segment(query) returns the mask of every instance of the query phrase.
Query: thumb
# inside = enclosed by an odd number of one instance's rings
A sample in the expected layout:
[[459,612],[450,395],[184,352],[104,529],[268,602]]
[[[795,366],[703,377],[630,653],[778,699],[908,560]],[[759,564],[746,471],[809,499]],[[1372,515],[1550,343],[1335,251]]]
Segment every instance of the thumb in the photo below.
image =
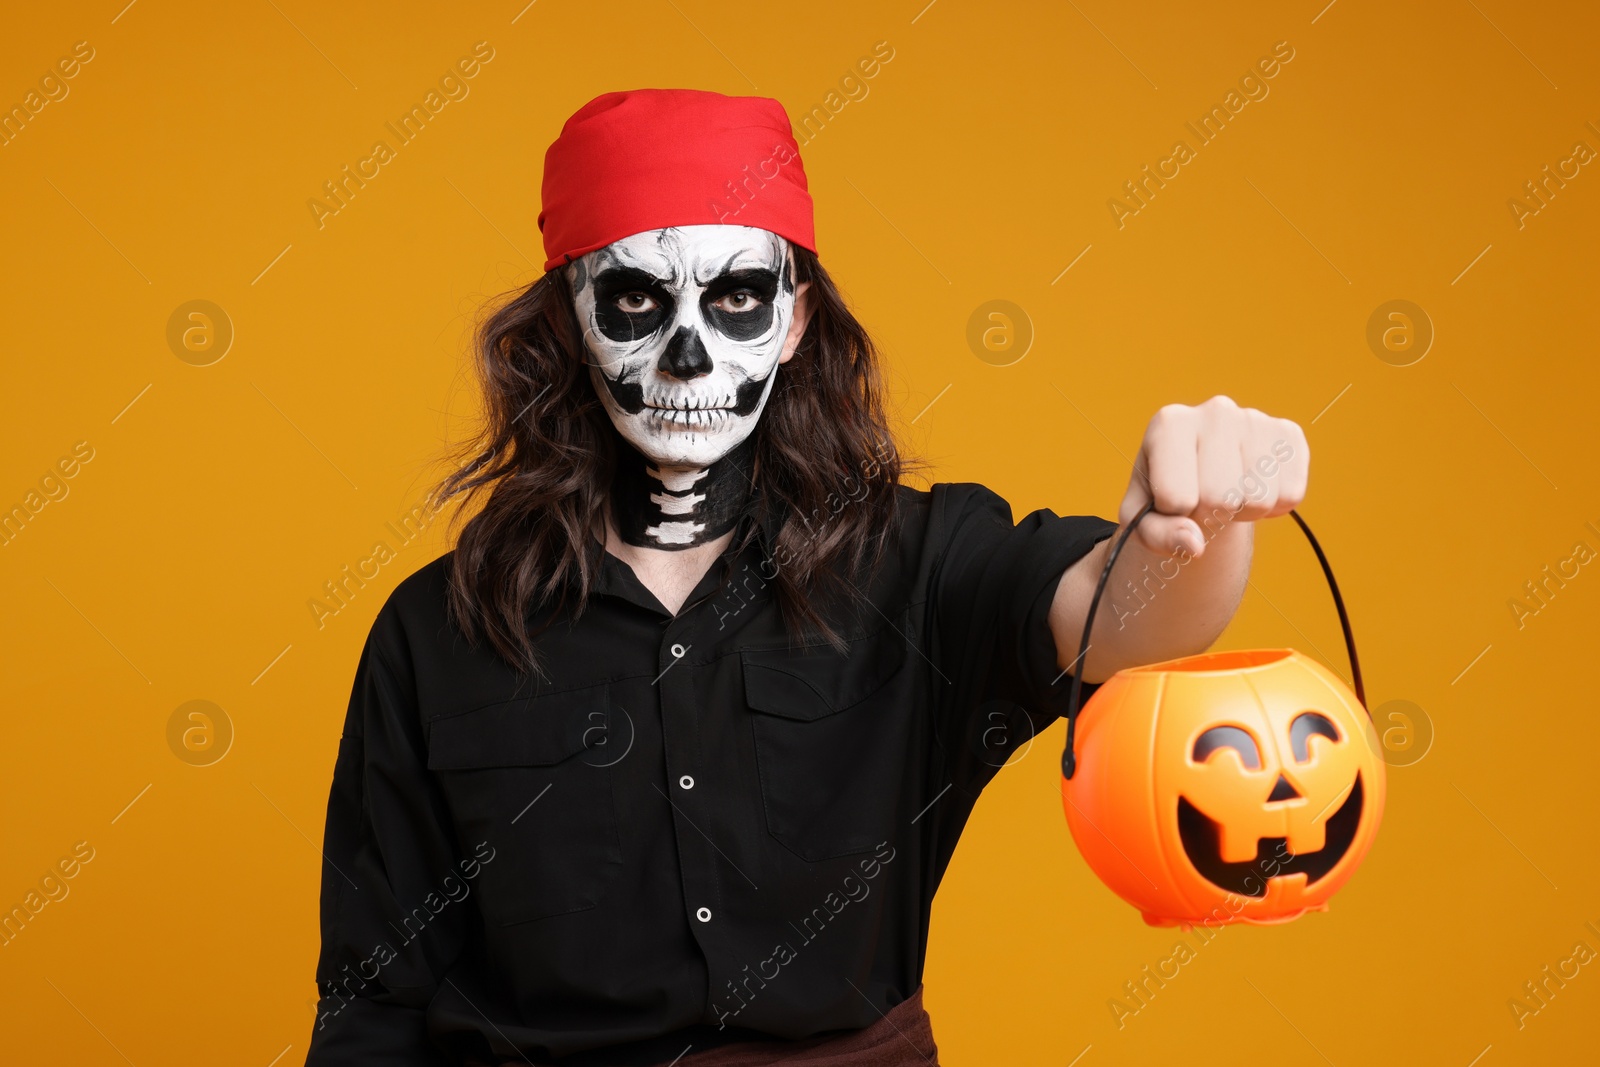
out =
[[1198,524],[1191,518],[1184,516],[1170,516],[1151,511],[1138,525],[1135,536],[1147,550],[1164,555],[1170,555],[1183,551],[1194,557],[1202,555],[1205,549],[1205,538]]
[[[1202,530],[1194,520],[1186,516],[1166,515],[1154,510],[1139,521],[1134,536],[1147,550],[1163,555],[1171,555],[1181,550],[1193,556],[1201,556],[1205,547],[1205,538]],[[1137,466],[1118,510],[1118,521],[1124,527],[1131,523],[1151,499],[1148,482],[1143,470],[1142,465]]]

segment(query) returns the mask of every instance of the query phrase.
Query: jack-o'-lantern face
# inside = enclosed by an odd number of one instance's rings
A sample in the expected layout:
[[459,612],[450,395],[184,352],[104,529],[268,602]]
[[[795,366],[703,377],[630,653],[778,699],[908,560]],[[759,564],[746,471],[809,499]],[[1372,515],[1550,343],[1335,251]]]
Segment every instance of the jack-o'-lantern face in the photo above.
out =
[[1361,862],[1378,828],[1385,794],[1384,767],[1368,716],[1338,676],[1291,649],[1207,654],[1118,673],[1085,705],[1079,722],[1077,772],[1063,787],[1066,814],[1080,849],[1098,875],[1154,923],[1279,922],[1322,907]]
[[1194,740],[1189,757],[1196,773],[1181,789],[1175,809],[1185,856],[1202,877],[1222,889],[1248,897],[1264,897],[1269,879],[1303,873],[1308,887],[1327,875],[1349,850],[1362,817],[1364,788],[1359,769],[1350,778],[1350,763],[1327,749],[1347,742],[1328,715],[1309,709],[1293,716],[1286,736],[1260,740],[1241,725],[1223,724],[1205,727]]

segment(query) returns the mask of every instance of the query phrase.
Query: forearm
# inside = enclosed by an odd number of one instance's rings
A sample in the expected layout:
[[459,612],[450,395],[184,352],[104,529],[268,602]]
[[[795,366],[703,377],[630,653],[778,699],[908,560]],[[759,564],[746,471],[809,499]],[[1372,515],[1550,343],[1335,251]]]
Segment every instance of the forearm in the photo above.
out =
[[[1101,682],[1122,668],[1198,653],[1211,646],[1226,627],[1240,603],[1248,578],[1253,542],[1253,522],[1231,521],[1206,530],[1208,539],[1199,555],[1182,548],[1172,555],[1150,549],[1137,537],[1129,538],[1116,563],[1095,618],[1089,653],[1084,658],[1084,681]],[[1049,620],[1061,668],[1076,670],[1086,613],[1109,552],[1123,528],[1064,573],[1053,600]]]

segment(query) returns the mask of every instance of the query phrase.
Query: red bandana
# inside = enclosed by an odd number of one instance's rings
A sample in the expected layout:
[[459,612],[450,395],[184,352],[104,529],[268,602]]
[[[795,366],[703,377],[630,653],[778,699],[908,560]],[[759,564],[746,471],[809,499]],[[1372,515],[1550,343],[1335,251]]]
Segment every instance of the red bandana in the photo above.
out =
[[815,253],[812,205],[804,169],[786,112],[776,100],[760,97],[730,97],[707,91],[645,89],[602,94],[573,114],[546,153],[539,224],[549,270],[627,236],[654,229],[701,224],[743,225],[771,231]]

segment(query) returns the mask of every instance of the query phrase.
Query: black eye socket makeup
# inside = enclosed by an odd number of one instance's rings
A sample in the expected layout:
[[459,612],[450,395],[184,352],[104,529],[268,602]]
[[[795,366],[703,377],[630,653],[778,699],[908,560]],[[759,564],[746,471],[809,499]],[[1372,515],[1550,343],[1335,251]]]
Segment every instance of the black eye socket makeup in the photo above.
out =
[[[601,332],[611,341],[630,343],[653,335],[670,321],[674,301],[659,279],[645,271],[629,267],[614,267],[601,271],[594,280],[596,322]],[[631,294],[642,294],[654,301],[655,306],[633,310],[626,307],[627,299]]]
[[[713,279],[702,296],[702,308],[707,321],[714,329],[733,341],[750,341],[765,335],[770,329],[774,320],[773,300],[778,291],[779,275],[776,271],[764,268],[749,268],[726,272]],[[742,292],[754,296],[759,303],[737,310],[726,310],[716,304],[724,298]]]
[[767,303],[776,296],[780,277],[776,271],[763,268],[750,268],[726,272],[713,279],[707,286],[703,299],[708,303],[712,303],[731,293],[746,289]]

